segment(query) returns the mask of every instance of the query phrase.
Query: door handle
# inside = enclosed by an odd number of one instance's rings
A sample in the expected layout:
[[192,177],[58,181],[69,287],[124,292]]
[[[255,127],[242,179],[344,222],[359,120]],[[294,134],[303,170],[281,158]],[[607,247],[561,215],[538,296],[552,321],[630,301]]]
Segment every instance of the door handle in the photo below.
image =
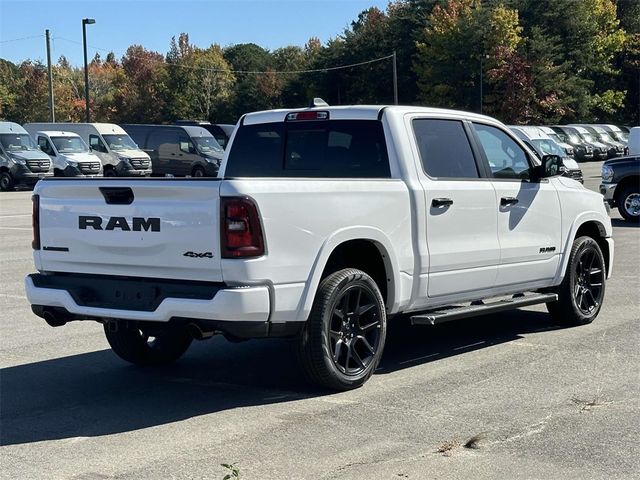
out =
[[517,204],[519,201],[517,198],[513,197],[502,197],[500,203],[503,207]]
[[449,198],[434,198],[432,201],[432,207],[438,208],[441,207],[449,206],[453,204],[453,200]]

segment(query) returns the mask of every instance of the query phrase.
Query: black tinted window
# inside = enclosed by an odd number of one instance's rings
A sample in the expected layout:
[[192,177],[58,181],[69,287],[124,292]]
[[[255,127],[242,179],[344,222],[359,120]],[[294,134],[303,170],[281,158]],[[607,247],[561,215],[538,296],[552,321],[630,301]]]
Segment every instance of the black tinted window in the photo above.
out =
[[451,178],[479,178],[477,167],[469,141],[463,127],[462,122],[453,120],[416,119],[412,122],[424,170],[430,177]]
[[389,164],[382,126],[379,121],[330,120],[303,122],[276,123],[244,126],[240,127],[231,150],[225,174],[231,176],[300,177],[333,178],[390,178]]
[[150,134],[147,143],[147,149],[158,150],[162,147],[178,146],[179,142],[179,135],[180,131],[178,129],[170,128],[161,128],[163,127],[152,130]]
[[494,178],[511,179],[521,180],[529,178],[530,172],[530,166],[525,151],[508,135],[504,131],[492,126],[480,124],[473,124],[486,156],[489,166]]

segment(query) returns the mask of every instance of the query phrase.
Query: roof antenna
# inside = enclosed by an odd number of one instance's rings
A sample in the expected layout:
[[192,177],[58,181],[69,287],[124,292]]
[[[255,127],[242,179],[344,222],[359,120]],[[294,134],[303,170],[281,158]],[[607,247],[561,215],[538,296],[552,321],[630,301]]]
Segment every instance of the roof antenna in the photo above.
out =
[[327,107],[330,105],[321,98],[319,97],[314,97],[311,101],[309,105],[309,108],[320,107]]

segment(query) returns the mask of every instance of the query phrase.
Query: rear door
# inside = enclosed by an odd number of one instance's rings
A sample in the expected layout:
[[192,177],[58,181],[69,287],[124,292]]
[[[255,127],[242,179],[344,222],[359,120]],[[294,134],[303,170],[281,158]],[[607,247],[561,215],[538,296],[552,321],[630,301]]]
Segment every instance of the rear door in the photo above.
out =
[[426,232],[429,255],[428,282],[428,297],[436,297],[488,289],[494,286],[499,260],[499,247],[497,235],[496,196],[491,182],[482,178],[476,154],[469,139],[468,127],[463,120],[416,117],[411,120],[411,128],[415,136],[421,167],[418,173],[425,192],[426,210]]
[[474,130],[482,151],[484,161],[492,178],[491,182],[496,192],[498,208],[496,208],[498,236],[501,254],[496,286],[501,286],[540,282],[544,283],[554,278],[557,270],[561,251],[561,216],[559,199],[555,187],[546,179],[531,181],[531,170],[533,163],[527,152],[505,131],[493,125],[474,123]]
[[74,272],[142,277],[212,281],[221,281],[219,218],[219,182],[214,179],[204,181],[131,179],[123,181],[57,179],[40,183],[37,192],[40,197],[40,225],[42,249],[38,252],[41,270],[57,272]]

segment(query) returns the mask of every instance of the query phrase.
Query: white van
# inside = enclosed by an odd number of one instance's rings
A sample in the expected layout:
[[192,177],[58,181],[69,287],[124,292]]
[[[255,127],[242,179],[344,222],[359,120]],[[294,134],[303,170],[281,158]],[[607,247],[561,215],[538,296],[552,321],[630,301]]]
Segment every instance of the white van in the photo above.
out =
[[148,154],[140,149],[124,130],[120,126],[109,123],[34,123],[25,125],[26,130],[34,129],[35,131],[48,130],[62,130],[78,134],[91,148],[94,153],[100,158],[104,171],[104,176],[148,176],[152,174],[151,160]]
[[53,163],[54,171],[55,176],[75,177],[78,176],[97,176],[102,175],[103,171],[100,159],[91,151],[87,145],[78,134],[72,132],[60,131],[37,131],[33,136],[39,148],[50,157]]

